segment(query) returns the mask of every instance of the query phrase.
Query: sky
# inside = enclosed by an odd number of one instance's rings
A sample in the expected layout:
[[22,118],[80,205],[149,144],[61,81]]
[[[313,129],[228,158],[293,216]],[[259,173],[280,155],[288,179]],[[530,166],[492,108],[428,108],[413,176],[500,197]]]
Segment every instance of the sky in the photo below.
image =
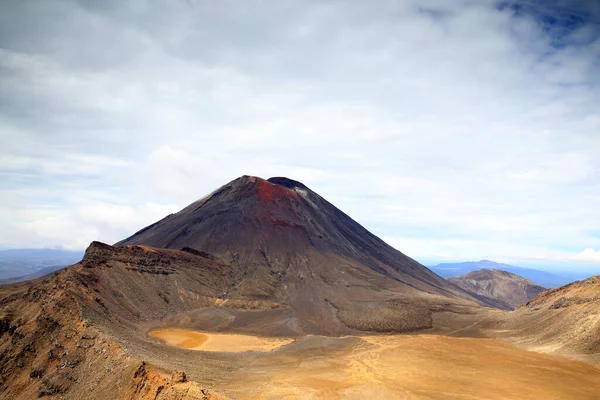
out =
[[253,0],[43,1],[9,0],[0,3],[0,248],[37,247],[83,249],[94,239],[112,244],[242,175],[286,176],[304,183],[399,250],[424,263],[487,259],[522,265],[600,270],[600,1],[383,0],[379,1]]

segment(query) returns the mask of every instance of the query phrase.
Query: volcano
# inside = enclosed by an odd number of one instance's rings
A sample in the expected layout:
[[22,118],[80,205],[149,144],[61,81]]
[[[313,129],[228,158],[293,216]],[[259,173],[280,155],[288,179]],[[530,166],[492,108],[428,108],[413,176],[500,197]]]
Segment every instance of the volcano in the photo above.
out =
[[465,291],[435,274],[425,267],[387,244],[302,183],[283,177],[265,179],[243,175],[183,209],[143,229],[115,245],[141,245],[169,249],[189,249],[209,253],[232,267],[233,278],[230,287],[221,296],[222,305],[241,304],[248,301],[259,301],[268,308],[287,309],[293,311],[277,329],[290,334],[308,333],[341,334],[356,330],[379,331],[402,331],[431,327],[431,311],[441,304],[481,302]]
[[[600,388],[597,368],[520,350],[499,342],[478,339],[491,329],[508,334],[517,329],[526,340],[531,324],[541,336],[550,332],[561,341],[576,332],[580,344],[592,343],[587,353],[597,350],[592,338],[596,280],[575,285],[560,292],[547,291],[512,314],[484,306],[487,298],[464,291],[382,241],[303,184],[286,178],[263,179],[244,176],[113,246],[93,241],[79,263],[36,280],[0,286],[0,399],[63,398],[68,399],[201,400],[275,398],[394,398],[399,390],[403,397],[439,397],[440,392],[454,398],[529,398],[531,393],[553,398],[596,398]],[[428,335],[380,335],[375,333],[424,332]],[[589,331],[578,332],[577,325],[584,317]],[[554,319],[547,330],[542,329],[549,317]],[[570,324],[561,323],[562,316],[569,317]]]

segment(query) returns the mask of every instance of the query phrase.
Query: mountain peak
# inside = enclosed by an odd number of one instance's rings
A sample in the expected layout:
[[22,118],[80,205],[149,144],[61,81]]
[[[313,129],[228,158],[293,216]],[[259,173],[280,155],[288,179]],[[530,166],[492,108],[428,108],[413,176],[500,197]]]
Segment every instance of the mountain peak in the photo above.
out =
[[[373,301],[381,296],[375,292],[384,287],[392,287],[404,296],[436,296],[471,301],[475,299],[384,242],[326,200],[300,182],[284,177],[273,177],[266,180],[255,176],[242,176],[218,189],[206,197],[140,231],[117,244],[122,245],[145,245],[157,248],[178,249],[185,247],[213,254],[232,266],[237,284],[228,292],[228,296],[246,297],[292,304],[304,304],[301,311],[308,321],[331,312],[331,307],[340,309],[354,302],[355,285],[373,285],[373,290],[368,297]],[[343,294],[329,294],[334,286]]]

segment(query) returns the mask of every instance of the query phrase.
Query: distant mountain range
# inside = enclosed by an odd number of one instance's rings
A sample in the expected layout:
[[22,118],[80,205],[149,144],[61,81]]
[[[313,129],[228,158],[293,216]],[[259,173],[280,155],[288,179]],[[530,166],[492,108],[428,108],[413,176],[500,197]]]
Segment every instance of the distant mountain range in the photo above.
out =
[[494,270],[503,270],[523,277],[538,285],[548,288],[552,288],[561,286],[576,280],[584,278],[578,274],[556,274],[540,270],[525,268],[507,264],[494,262],[489,260],[476,261],[453,263],[443,263],[433,266],[428,266],[432,271],[445,278],[449,278],[467,274],[471,272],[483,269]]
[[84,253],[83,251],[74,251],[50,249],[11,249],[9,250],[0,250],[0,284],[9,281],[13,282],[28,279],[32,279],[54,271],[68,265],[71,265],[81,260]]

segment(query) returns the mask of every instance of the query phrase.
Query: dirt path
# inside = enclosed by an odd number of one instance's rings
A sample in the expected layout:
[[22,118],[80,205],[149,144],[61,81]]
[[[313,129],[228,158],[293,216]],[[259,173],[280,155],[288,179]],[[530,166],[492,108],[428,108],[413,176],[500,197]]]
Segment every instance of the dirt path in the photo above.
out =
[[446,336],[451,336],[457,333],[466,331],[475,327],[482,322],[491,319],[487,317],[484,317],[469,325],[452,331],[450,332],[445,333]]

